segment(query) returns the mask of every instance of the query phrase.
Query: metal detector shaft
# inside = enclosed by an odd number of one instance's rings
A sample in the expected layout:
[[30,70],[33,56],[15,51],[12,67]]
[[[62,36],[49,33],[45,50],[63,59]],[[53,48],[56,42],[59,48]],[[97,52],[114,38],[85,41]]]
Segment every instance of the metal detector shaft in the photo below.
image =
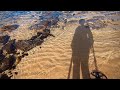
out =
[[95,55],[95,53],[93,45],[92,46],[92,50],[94,59],[95,69],[96,70],[98,70],[97,63]]
[[72,66],[73,59],[71,59],[69,70],[68,74],[68,78],[66,79],[70,79],[71,70]]

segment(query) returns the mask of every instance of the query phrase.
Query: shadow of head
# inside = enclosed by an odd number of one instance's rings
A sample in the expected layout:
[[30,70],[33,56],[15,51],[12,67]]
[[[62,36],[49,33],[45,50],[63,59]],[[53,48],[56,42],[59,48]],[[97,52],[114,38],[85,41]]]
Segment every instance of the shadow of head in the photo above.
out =
[[85,23],[85,19],[80,19],[79,22],[80,25],[84,25]]

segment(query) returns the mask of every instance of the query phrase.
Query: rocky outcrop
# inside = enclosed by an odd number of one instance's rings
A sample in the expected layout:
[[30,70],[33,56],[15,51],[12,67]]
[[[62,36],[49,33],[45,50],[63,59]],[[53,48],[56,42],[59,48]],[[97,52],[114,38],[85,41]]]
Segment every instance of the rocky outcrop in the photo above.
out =
[[50,34],[50,30],[49,29],[46,29],[42,30],[42,31],[37,33],[37,35],[31,37],[30,39],[26,40],[18,40],[18,42],[16,42],[17,48],[18,49],[19,49],[26,52],[37,46],[42,44],[44,41],[44,39],[48,37],[49,36],[53,36],[54,38],[54,35]]
[[9,41],[10,37],[11,36],[5,35],[4,36],[0,36],[0,43],[4,45]]
[[15,30],[20,26],[18,25],[14,24],[16,25],[4,25],[4,26],[0,28],[0,31],[4,32],[5,31],[11,32],[11,31]]
[[88,21],[87,19],[87,23],[92,29],[96,29],[105,28],[107,25],[108,24],[104,21],[96,19],[89,19]]

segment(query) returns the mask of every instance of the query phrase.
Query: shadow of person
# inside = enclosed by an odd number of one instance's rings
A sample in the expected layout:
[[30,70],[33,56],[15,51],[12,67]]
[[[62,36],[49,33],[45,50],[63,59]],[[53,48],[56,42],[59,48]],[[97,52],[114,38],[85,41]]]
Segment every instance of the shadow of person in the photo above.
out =
[[84,23],[85,25],[85,21],[86,20],[83,19],[79,20],[79,24],[81,24],[76,28],[75,33],[73,37],[72,44],[71,42],[72,54],[73,70],[73,79],[80,79],[80,65],[81,67],[81,71],[83,80],[84,79],[90,79],[89,68],[88,64],[89,56],[90,48],[92,47],[93,43],[93,39],[92,32],[90,30],[89,26],[85,26]]

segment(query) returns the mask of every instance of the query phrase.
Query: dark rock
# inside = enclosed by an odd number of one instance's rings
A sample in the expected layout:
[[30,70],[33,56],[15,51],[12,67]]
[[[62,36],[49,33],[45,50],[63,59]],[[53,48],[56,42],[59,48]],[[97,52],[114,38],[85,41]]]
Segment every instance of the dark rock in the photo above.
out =
[[50,34],[50,29],[44,29],[43,32],[46,33]]
[[37,30],[44,29],[48,26],[49,28],[51,25],[51,21],[47,20],[43,21],[39,22],[41,23],[35,24],[29,27],[30,30]]
[[3,55],[3,50],[0,50],[0,64],[1,62],[5,57],[5,55]]
[[71,20],[66,23],[68,24],[73,24],[78,22],[78,20]]
[[7,57],[4,58],[1,63],[0,68],[0,73],[6,70],[11,69],[14,63],[15,63],[16,57],[13,55],[9,55],[8,53]]
[[7,74],[0,74],[0,79],[11,79],[12,76],[8,76]]
[[10,32],[18,28],[20,26],[18,25],[6,25],[2,27],[1,26],[1,31],[9,31]]
[[4,58],[6,59],[2,60],[0,67],[0,73],[1,73],[6,70],[9,69],[9,65],[10,61],[9,63],[9,58]]
[[51,26],[57,26],[59,24],[57,24],[59,20],[60,19],[52,19],[51,22]]
[[0,36],[0,43],[2,43],[4,45],[9,41],[10,37],[11,36],[6,35],[4,36]]
[[5,50],[8,54],[15,53],[16,53],[16,44],[15,39],[13,40],[11,40],[6,44],[2,47],[2,50]]
[[93,22],[90,24],[91,23],[87,24],[93,29],[96,29],[105,28],[107,25],[108,24],[103,21],[95,19],[89,19],[91,20],[87,20],[87,22]]
[[18,49],[22,50],[22,51],[26,52],[37,46],[42,44],[44,41],[44,39],[48,37],[49,36],[51,36],[56,37],[54,35],[50,34],[50,29],[44,29],[43,31],[36,33],[38,34],[32,37],[30,38],[32,39],[26,40],[18,40],[18,42],[16,42],[17,48]]
[[19,49],[23,51],[27,51],[31,49],[32,45],[32,42],[25,40],[18,40],[18,42],[16,42],[17,49]]
[[86,21],[87,22],[95,22],[99,19],[94,18],[93,20],[93,18]]
[[104,20],[105,16],[93,16],[93,20],[94,18],[100,20]]
[[14,72],[16,76],[18,73],[18,72]]
[[35,30],[44,29],[46,27],[44,25],[40,24],[36,24],[29,27],[30,30]]

